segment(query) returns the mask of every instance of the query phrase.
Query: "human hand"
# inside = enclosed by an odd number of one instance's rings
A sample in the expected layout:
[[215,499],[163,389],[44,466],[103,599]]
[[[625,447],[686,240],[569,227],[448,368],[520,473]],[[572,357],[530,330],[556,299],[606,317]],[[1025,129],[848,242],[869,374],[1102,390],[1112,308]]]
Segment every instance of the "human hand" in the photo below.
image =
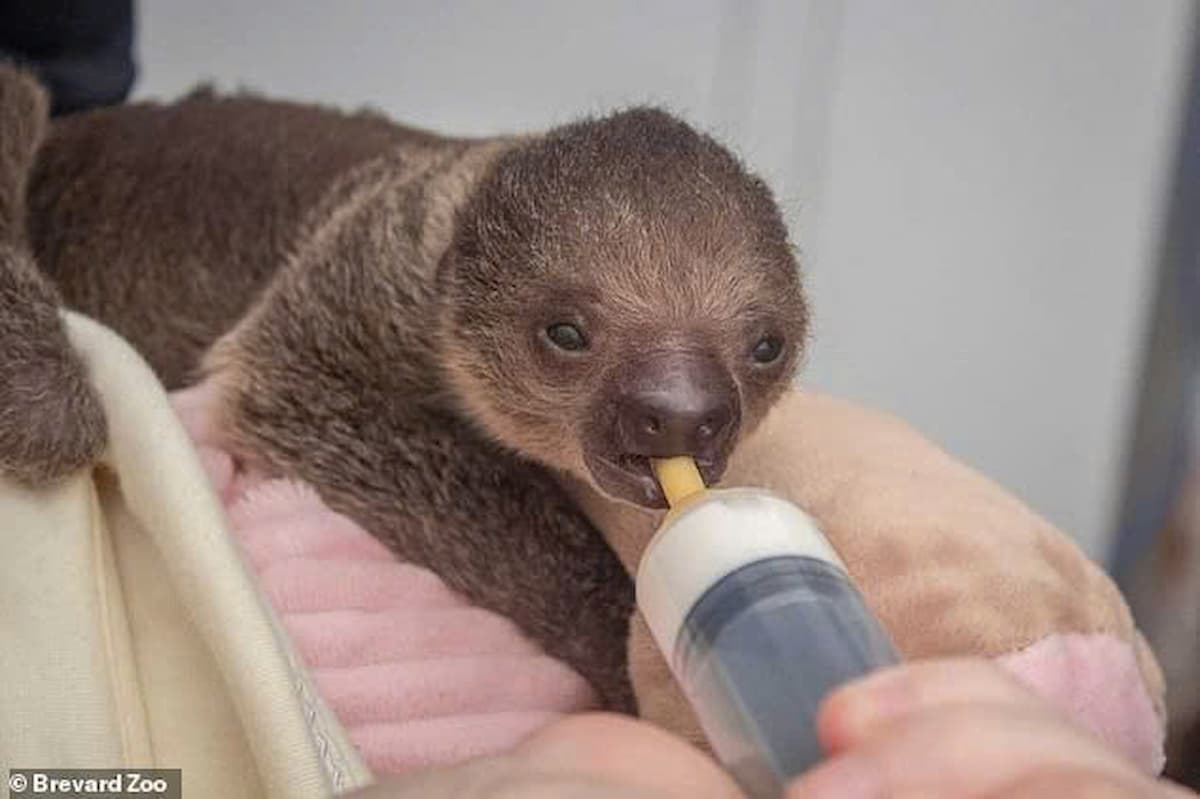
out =
[[895,667],[846,686],[827,698],[818,716],[818,731],[829,758],[788,787],[787,799],[859,799],[863,797],[987,797],[991,799],[1081,797],[1194,797],[1182,788],[1149,778],[1130,762],[1043,701],[994,664],[981,660],[932,660]]
[[425,771],[400,780],[376,785],[353,795],[354,799],[565,799],[732,799],[743,796],[728,775],[703,753],[667,732],[630,717],[604,713],[587,713],[572,716],[543,728],[504,756],[480,759],[449,768]]
[[[979,660],[932,660],[891,668],[844,687],[826,700],[817,719],[820,736],[831,757],[788,786],[786,799],[893,797],[1005,799],[1143,797],[1150,799],[1195,799],[1195,794],[1149,777],[990,662]],[[732,781],[715,763],[679,739],[640,721],[610,714],[582,714],[550,725],[504,756],[479,760],[453,768],[424,772],[396,783],[373,786],[355,799],[471,797],[477,799],[548,799],[562,797],[592,799],[742,796]]]

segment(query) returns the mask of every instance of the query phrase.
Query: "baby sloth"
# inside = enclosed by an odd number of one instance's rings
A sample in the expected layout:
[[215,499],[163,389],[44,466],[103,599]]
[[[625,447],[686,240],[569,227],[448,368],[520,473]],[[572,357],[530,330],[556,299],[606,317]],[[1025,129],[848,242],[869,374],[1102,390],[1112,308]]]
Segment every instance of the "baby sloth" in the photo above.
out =
[[427,566],[476,603],[509,616],[529,635],[588,678],[609,709],[636,711],[625,661],[633,594],[628,574],[575,501],[579,490],[651,510],[666,506],[648,458],[691,454],[709,483],[719,481],[730,453],[787,387],[804,344],[807,313],[786,228],[768,189],[719,144],[664,111],[639,107],[525,137],[470,140],[441,138],[370,117],[242,97],[221,99],[201,95],[174,105],[118,108],[58,122],[43,145],[29,193],[29,230],[34,254],[68,305],[99,318],[129,338],[170,386],[214,380],[227,441],[256,469],[309,481],[330,506],[356,519],[402,558]]

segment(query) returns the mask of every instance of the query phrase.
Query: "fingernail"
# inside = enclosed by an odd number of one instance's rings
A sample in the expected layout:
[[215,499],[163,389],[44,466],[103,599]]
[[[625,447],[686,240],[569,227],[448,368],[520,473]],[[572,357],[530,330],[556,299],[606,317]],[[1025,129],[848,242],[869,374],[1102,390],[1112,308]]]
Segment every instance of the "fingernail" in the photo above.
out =
[[861,756],[844,755],[825,762],[803,776],[788,792],[789,799],[876,799],[883,796],[882,784],[871,761]]

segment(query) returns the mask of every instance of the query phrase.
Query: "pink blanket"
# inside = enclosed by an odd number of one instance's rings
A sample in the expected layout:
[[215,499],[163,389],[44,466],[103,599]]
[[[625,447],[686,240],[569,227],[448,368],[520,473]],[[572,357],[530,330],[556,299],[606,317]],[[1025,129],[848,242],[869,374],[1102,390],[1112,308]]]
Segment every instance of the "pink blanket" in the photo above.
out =
[[201,387],[172,395],[173,404],[197,445],[204,466],[227,511],[230,526],[265,593],[313,675],[317,688],[369,765],[377,774],[398,774],[419,767],[449,764],[474,756],[504,752],[533,731],[561,715],[594,707],[596,698],[587,683],[571,669],[544,654],[507,619],[471,605],[428,570],[398,561],[378,542],[349,519],[326,508],[311,488],[293,481],[264,479],[242,469],[220,445],[207,417],[208,392]]

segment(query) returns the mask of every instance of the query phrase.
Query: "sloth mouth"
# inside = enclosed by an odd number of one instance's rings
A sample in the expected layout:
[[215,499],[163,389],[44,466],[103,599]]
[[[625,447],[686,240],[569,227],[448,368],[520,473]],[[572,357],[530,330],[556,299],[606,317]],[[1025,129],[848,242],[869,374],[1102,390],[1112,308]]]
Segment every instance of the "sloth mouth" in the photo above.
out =
[[[648,456],[632,453],[620,453],[610,454],[588,453],[585,457],[585,463],[598,487],[603,492],[613,498],[651,509],[663,509],[669,506],[654,473]],[[712,459],[696,459],[697,466],[706,485],[712,486],[721,478],[725,465],[723,458],[719,461]]]

